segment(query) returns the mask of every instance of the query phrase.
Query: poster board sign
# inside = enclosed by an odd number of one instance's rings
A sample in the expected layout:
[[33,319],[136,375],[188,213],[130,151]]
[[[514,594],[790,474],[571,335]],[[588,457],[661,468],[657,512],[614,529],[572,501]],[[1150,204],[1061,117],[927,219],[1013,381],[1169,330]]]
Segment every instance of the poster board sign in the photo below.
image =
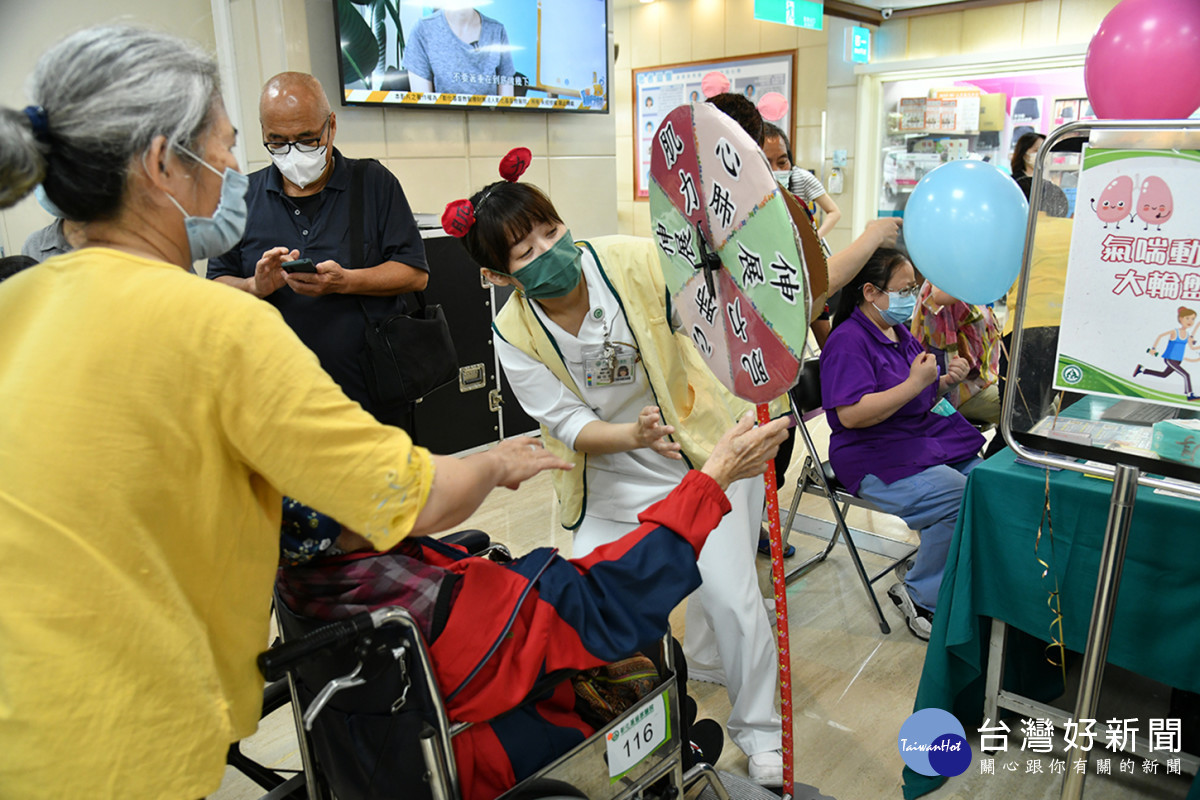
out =
[[792,106],[794,102],[795,51],[782,51],[743,57],[691,62],[633,70],[633,95],[634,99],[633,140],[635,144],[634,177],[635,200],[648,200],[650,190],[650,157],[654,134],[663,120],[674,108],[688,103],[705,102],[706,98],[701,88],[701,82],[708,73],[719,72],[729,81],[729,92],[743,94],[755,104],[767,93],[776,92],[787,100],[788,110],[780,120],[769,120],[794,138]]
[[1086,148],[1079,179],[1076,208],[1065,281],[1060,333],[1055,362],[1054,388],[1200,410],[1200,331],[1195,323],[1200,316],[1200,150],[1117,150]]
[[954,127],[948,129],[943,127],[943,130],[952,130],[966,132],[974,132],[980,130],[981,91],[976,88],[956,88],[947,89],[937,89],[931,91],[931,96],[943,101],[943,109],[947,101],[954,101],[955,115]]

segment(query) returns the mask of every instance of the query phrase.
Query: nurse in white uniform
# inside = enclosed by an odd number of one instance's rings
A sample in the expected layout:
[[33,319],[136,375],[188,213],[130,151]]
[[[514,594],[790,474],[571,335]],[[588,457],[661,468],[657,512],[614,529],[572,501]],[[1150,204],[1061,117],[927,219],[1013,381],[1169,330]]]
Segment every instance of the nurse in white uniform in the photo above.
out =
[[[652,242],[617,236],[577,246],[549,200],[535,186],[501,181],[449,207],[443,221],[457,217],[465,246],[492,283],[517,289],[497,318],[496,350],[518,400],[548,436],[577,456],[577,471],[583,469],[581,519],[560,521],[574,528],[574,557],[581,557],[600,545],[615,541],[638,524],[637,515],[677,486],[690,466],[673,427],[662,422],[690,413],[689,420],[704,416],[690,405],[683,415],[667,414],[663,372],[681,374],[654,361],[676,357],[664,297],[647,297],[645,269],[657,271]],[[761,478],[739,480],[727,492],[733,508],[707,542],[698,562],[704,584],[689,600],[684,645],[691,671],[725,683],[732,708],[727,726],[731,739],[748,755],[750,777],[764,785],[782,784],[781,721],[775,709],[777,674],[772,626],[759,591],[754,561],[765,493]],[[732,414],[706,415],[721,431],[734,423]],[[707,370],[688,384],[720,386]]]

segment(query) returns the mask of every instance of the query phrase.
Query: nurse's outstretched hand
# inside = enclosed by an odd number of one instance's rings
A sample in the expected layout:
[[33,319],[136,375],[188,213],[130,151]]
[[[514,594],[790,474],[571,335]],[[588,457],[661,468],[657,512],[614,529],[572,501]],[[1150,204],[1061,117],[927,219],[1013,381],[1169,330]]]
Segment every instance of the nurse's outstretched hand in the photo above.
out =
[[634,435],[639,447],[648,447],[661,455],[677,460],[682,460],[681,447],[678,443],[666,438],[675,432],[674,427],[663,423],[659,407],[653,406],[645,406],[640,413]]
[[787,416],[776,419],[765,425],[754,427],[754,413],[747,413],[736,425],[722,436],[701,471],[712,477],[725,491],[733,481],[763,474],[776,454],[780,445],[786,438],[791,419]]

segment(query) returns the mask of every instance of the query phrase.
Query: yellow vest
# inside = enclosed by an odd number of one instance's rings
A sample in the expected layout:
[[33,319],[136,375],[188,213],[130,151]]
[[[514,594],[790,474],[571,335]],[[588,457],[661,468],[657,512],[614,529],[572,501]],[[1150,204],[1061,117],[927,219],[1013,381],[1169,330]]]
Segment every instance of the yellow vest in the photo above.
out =
[[[671,438],[680,444],[684,458],[692,468],[700,469],[722,435],[754,405],[735,396],[716,379],[687,336],[670,328],[670,304],[653,240],[621,235],[601,237],[581,244],[593,253],[602,276],[621,307],[632,332],[654,396],[665,423],[676,428]],[[496,317],[495,328],[504,340],[545,365],[575,396],[581,396],[552,337],[523,296],[514,293]],[[567,530],[579,527],[586,513],[586,456],[549,435],[546,425],[540,426],[546,449],[576,465],[571,471],[552,471],[562,524]],[[773,417],[789,409],[786,397],[772,403]]]

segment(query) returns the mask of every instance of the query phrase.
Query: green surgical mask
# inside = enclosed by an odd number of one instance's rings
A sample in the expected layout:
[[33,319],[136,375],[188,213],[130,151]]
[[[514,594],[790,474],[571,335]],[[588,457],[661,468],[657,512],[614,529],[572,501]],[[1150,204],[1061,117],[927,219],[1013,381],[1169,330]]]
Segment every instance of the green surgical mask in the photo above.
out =
[[577,286],[581,278],[581,250],[576,246],[569,230],[564,230],[562,236],[546,251],[521,268],[518,275],[509,274],[519,280],[524,290],[524,295],[530,299],[551,299],[564,296]]

